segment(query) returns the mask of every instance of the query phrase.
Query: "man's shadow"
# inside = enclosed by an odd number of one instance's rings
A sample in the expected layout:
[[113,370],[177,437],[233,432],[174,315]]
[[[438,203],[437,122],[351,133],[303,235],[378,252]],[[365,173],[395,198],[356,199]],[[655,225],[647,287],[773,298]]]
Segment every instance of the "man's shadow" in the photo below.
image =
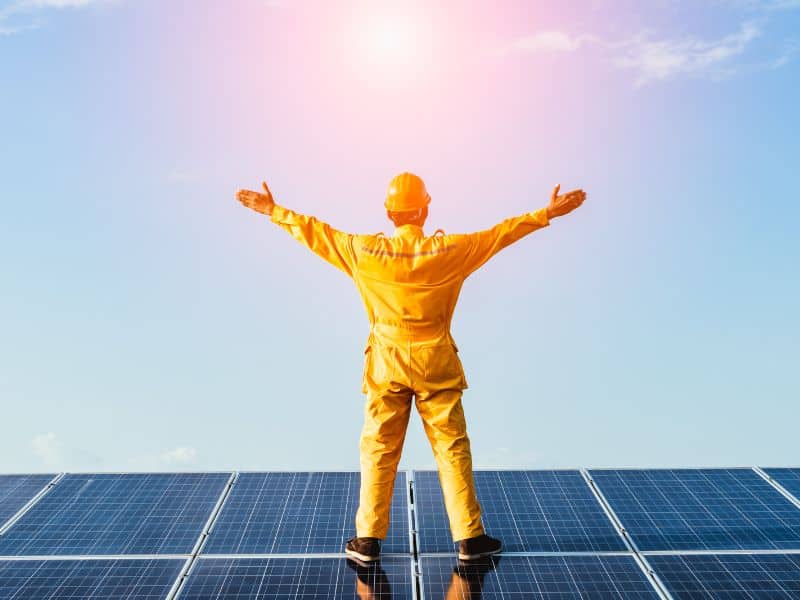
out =
[[[500,555],[473,561],[458,561],[453,568],[449,585],[442,600],[479,600],[482,596],[483,585],[486,574],[496,568],[500,561]],[[367,566],[352,560],[347,560],[348,566],[354,571],[356,578],[356,591],[360,600],[391,600],[392,596],[388,577],[379,562]]]

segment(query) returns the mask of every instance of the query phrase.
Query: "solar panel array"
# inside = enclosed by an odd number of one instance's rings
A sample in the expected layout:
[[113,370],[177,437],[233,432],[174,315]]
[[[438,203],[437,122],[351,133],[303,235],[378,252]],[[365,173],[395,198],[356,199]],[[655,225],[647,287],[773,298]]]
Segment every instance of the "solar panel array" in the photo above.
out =
[[[625,543],[579,471],[475,471],[474,476],[476,491],[481,507],[484,527],[495,537],[501,538],[507,551],[523,552],[626,551]],[[454,548],[437,473],[431,471],[415,472],[415,504],[418,508],[420,552],[452,552]]]
[[800,469],[653,469],[525,471],[475,471],[475,482],[486,531],[505,541],[503,555],[463,564],[457,560],[436,472],[398,472],[392,501],[391,524],[379,565],[365,568],[345,559],[343,544],[352,534],[359,493],[358,472],[85,474],[0,476],[0,598],[144,599],[377,598],[439,599],[602,598],[800,598]]
[[[359,474],[350,472],[318,473],[241,473],[226,502],[225,509],[215,523],[214,531],[203,551],[210,554],[231,554],[334,553],[341,552],[342,542],[353,535],[352,530],[359,499]],[[410,548],[406,495],[407,486],[405,473],[399,472],[396,478],[393,497],[390,529],[383,545],[383,552],[408,552]]]

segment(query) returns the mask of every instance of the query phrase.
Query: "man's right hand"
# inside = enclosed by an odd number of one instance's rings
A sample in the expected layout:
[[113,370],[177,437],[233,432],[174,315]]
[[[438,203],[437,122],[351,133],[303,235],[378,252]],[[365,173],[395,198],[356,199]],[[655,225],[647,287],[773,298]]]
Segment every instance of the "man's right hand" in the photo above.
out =
[[237,199],[245,206],[257,212],[270,216],[273,208],[275,204],[271,193],[266,183],[262,181],[263,193],[254,191],[241,189],[236,192]]
[[574,190],[559,196],[560,184],[557,184],[552,193],[549,206],[547,208],[547,217],[550,219],[568,214],[580,206],[586,198],[586,193],[581,189]]

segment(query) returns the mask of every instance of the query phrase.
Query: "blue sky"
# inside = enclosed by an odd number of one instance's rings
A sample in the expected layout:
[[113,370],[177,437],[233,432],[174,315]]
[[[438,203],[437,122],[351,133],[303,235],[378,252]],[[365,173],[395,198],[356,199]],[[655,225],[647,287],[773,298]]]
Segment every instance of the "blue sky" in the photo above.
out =
[[[424,177],[433,198],[427,230],[470,231],[545,205],[554,183],[589,192],[584,207],[503,252],[467,281],[452,325],[470,386],[464,398],[476,466],[546,468],[583,466],[798,465],[800,330],[800,207],[800,2],[782,0],[541,3],[452,3],[434,10],[422,1],[385,9],[413,30],[415,53],[381,54],[359,35],[383,18],[374,3],[21,0],[0,3],[0,200],[0,410],[0,471],[208,469],[357,469],[363,398],[360,393],[363,348],[369,325],[352,282],[235,200],[234,190],[268,180],[278,202],[355,232],[392,231],[381,210],[386,184],[397,171],[412,170]],[[409,429],[402,467],[429,468],[433,461],[416,414]]]

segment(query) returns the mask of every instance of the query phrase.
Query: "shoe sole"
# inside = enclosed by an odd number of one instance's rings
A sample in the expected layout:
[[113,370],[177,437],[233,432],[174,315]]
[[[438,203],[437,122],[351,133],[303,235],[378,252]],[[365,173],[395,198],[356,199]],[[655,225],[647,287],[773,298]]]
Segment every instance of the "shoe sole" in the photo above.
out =
[[379,556],[371,556],[360,553],[349,549],[345,549],[345,553],[363,566],[369,566],[373,564],[379,560]]
[[495,550],[474,554],[467,554],[459,553],[458,556],[459,560],[465,561],[469,561],[497,554],[502,551],[502,547]]

